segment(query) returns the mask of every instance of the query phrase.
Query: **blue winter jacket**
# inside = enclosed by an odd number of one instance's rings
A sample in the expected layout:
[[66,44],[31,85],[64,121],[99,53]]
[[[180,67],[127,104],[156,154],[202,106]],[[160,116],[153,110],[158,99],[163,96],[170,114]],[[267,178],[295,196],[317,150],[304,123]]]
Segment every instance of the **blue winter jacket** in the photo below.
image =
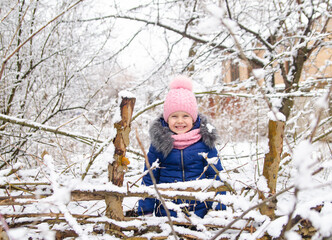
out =
[[[180,182],[208,178],[208,179],[215,178],[221,180],[211,166],[203,173],[204,169],[208,163],[200,153],[208,153],[208,158],[219,157],[215,145],[217,138],[216,129],[209,125],[205,116],[199,115],[197,120],[194,124],[193,129],[199,128],[202,138],[197,142],[182,150],[173,148],[173,142],[172,133],[167,124],[162,117],[154,121],[150,129],[151,145],[148,154],[148,159],[151,166],[158,159],[160,163],[159,168],[152,171],[157,183],[169,183]],[[139,201],[138,210],[138,215],[144,215],[149,214],[155,211],[156,216],[166,216],[166,212],[164,208],[158,200],[151,198],[147,198]],[[182,209],[185,214],[193,212],[200,217],[204,217],[212,205],[212,202],[207,202],[189,201],[179,199],[176,201],[172,201],[178,204],[186,203],[190,205]],[[153,184],[149,173],[142,178],[142,184],[148,186]],[[215,167],[220,171],[223,169],[219,160]],[[176,211],[170,210],[171,216],[177,217]],[[225,206],[219,204],[217,209],[225,209]],[[146,172],[147,167],[143,168]],[[221,194],[225,194],[223,191]]]

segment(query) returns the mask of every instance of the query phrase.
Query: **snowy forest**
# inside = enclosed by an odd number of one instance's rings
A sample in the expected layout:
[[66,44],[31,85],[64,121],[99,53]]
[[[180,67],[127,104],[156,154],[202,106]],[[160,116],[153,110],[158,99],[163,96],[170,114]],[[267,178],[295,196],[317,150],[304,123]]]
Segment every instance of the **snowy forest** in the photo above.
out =
[[[332,5],[330,0],[110,0],[80,0],[76,1],[54,0],[0,0],[0,193],[0,239],[221,239],[332,239],[332,47]],[[208,179],[147,186],[141,185],[141,178],[159,165],[154,165],[147,171],[143,171],[150,142],[149,128],[153,120],[160,116],[171,78],[178,75],[188,75],[192,81],[200,112],[211,120],[219,135],[217,149],[224,171],[216,172],[222,181]],[[176,199],[206,201],[225,204],[226,210],[210,210],[204,218],[184,214],[180,206],[172,203]],[[138,200],[149,197],[159,199],[166,208],[177,212],[179,217],[136,216]],[[218,191],[226,191],[226,195],[218,195]]]

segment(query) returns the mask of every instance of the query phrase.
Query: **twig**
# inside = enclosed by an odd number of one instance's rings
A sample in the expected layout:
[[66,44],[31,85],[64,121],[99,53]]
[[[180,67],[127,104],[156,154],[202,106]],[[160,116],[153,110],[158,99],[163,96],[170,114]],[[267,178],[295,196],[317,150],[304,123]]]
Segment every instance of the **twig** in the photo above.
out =
[[138,112],[133,116],[131,121],[133,121],[139,116],[145,112],[151,109],[164,103],[164,101],[160,101],[162,102],[158,102],[150,105],[143,109]]
[[10,14],[15,8],[18,4],[19,2],[18,0],[17,2],[8,12],[0,21],[2,23]]
[[53,22],[55,21],[67,12],[84,0],[79,0],[70,6],[62,12],[48,22],[32,34],[22,43],[7,57],[3,60],[0,72],[0,79],[1,79],[6,65],[9,59],[15,54],[27,43],[35,36],[39,33],[49,25]]
[[[129,188],[130,188],[137,184],[137,182],[143,178],[147,173],[148,175],[148,170],[147,172],[142,174],[143,175],[139,177],[135,182],[131,184]],[[152,171],[157,168],[154,166],[151,168]]]
[[103,144],[97,149],[95,153],[91,158],[87,166],[85,171],[82,176],[81,178],[83,181],[86,176],[90,168],[95,160],[105,149],[107,147],[112,143],[115,137],[113,136],[110,137],[110,138],[103,142]]
[[[126,219],[125,224],[121,224],[124,222],[118,222],[112,219],[109,219],[95,215],[73,214],[73,217],[77,218],[77,221],[81,224],[100,224],[111,223],[119,227],[123,231],[141,231],[142,227],[149,228],[154,228],[150,230],[154,231],[156,226],[150,226],[147,222],[141,221],[143,222],[141,226],[137,226],[137,220],[142,220],[139,218],[133,218],[131,217]],[[26,226],[30,224],[37,224],[45,222],[49,223],[60,222],[65,222],[64,215],[63,213],[51,213],[34,213],[12,214],[3,214],[3,219],[12,218],[18,219],[21,218],[19,222],[15,223],[11,223],[8,227],[13,227]],[[222,224],[214,223],[209,223],[203,222],[202,224],[206,228],[211,228],[215,229],[224,227]],[[191,226],[191,223],[183,221],[178,221],[173,221],[173,225],[181,227],[187,226]],[[233,227],[230,229],[236,230],[247,231],[249,232],[256,229],[247,226],[243,228]],[[27,218],[40,218],[37,220],[35,219],[33,220]],[[178,231],[180,236],[182,234]]]
[[294,194],[295,201],[294,199],[294,204],[292,210],[288,215],[288,221],[285,226],[282,230],[280,236],[281,239],[283,239],[286,232],[290,230],[292,226],[292,219],[296,209],[297,208],[298,200],[299,189],[296,186]]
[[[5,220],[5,219],[1,213],[0,214],[0,219],[3,227],[7,234],[8,235],[9,230],[10,230],[8,225],[6,221]],[[12,240],[14,240],[13,237]]]
[[57,130],[70,123],[83,116],[85,115],[83,113],[73,118],[68,120],[67,122],[63,123],[56,128]]
[[[44,159],[47,163],[45,167],[47,167],[50,173],[50,180],[52,188],[54,193],[50,196],[51,200],[55,205],[61,213],[63,213],[64,217],[66,221],[73,229],[78,235],[80,237],[87,240],[88,239],[85,233],[85,231],[78,223],[75,217],[73,217],[68,208],[65,201],[64,200],[60,201],[52,201],[52,197],[57,194],[61,191],[61,187],[57,181],[58,177],[55,171],[54,170],[54,166],[53,159],[50,155],[46,155]],[[47,199],[44,200],[47,201]]]
[[[220,171],[216,168],[214,164],[211,164],[209,163],[204,171],[201,175],[200,177],[201,177],[203,173],[208,169],[206,168],[210,166],[215,172],[217,176],[220,176]],[[223,184],[227,187],[229,191],[236,195],[237,195],[236,191],[225,181],[223,181]],[[208,163],[208,159],[207,155],[205,156],[203,156]]]
[[242,213],[239,217],[235,219],[231,222],[224,228],[217,233],[211,240],[215,240],[216,239],[223,233],[227,230],[231,228],[231,226],[237,222],[238,221],[242,219],[243,219],[243,217],[251,211],[257,208],[258,208],[264,204],[265,204],[268,202],[273,200],[278,196],[288,191],[293,188],[294,188],[294,185],[291,186],[271,196],[260,203],[253,206],[248,209]]
[[164,207],[164,208],[166,212],[169,223],[170,226],[175,239],[177,240],[178,238],[173,225],[171,218],[170,213],[163,198],[158,190],[156,180],[151,169],[147,155],[145,151],[142,143],[139,138],[137,128],[136,131],[136,138],[143,153],[145,158],[145,162],[149,171],[150,176],[152,180],[153,184],[154,187],[159,199]]
[[[255,209],[260,207],[268,202],[272,201],[278,196],[296,187],[295,186],[294,184],[283,190],[267,198],[258,204],[255,205],[251,207],[242,213],[239,217],[235,219],[231,222],[223,229],[216,234],[211,240],[214,240],[227,230],[235,223],[243,218],[246,214]],[[311,173],[313,174],[311,175],[315,175],[319,173],[323,168],[320,168]],[[289,227],[288,225],[287,227]]]
[[49,185],[49,183],[45,182],[22,182],[20,183],[9,183],[0,185],[0,189],[5,188],[9,186],[26,186],[30,185],[34,186],[45,185]]
[[11,166],[6,159],[3,158],[1,154],[0,157],[5,164],[9,167],[12,167],[11,171],[7,174],[7,177],[11,175],[11,174],[15,174],[15,175],[19,181],[21,180],[19,176],[18,176],[16,172],[21,168],[15,169],[13,169],[15,168]]
[[[315,136],[317,129],[319,125],[322,114],[322,113],[324,109],[323,107],[319,106],[318,111],[318,116],[317,116],[315,124],[312,130],[312,132],[309,140],[312,144],[313,140],[314,135]],[[332,89],[332,85],[331,85],[327,94],[326,95],[325,99],[324,99],[328,104],[330,96]]]
[[0,127],[0,131],[3,131],[9,123],[7,122],[1,126]]

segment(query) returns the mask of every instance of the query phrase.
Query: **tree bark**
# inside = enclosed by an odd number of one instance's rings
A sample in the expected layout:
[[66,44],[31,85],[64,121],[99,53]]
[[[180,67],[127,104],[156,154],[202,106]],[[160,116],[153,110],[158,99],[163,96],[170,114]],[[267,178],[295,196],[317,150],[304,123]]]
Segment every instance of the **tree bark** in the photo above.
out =
[[[270,190],[270,195],[274,195],[276,192],[277,180],[282,151],[283,149],[283,138],[284,134],[285,122],[283,121],[277,121],[269,120],[268,128],[269,130],[268,134],[269,142],[269,152],[265,156],[264,162],[263,175],[267,179],[267,184]],[[265,215],[269,216],[271,219],[275,219],[275,213],[276,201],[271,201],[271,202],[264,204],[260,207],[260,212]],[[260,191],[260,198],[264,200],[265,198],[264,194]]]
[[[132,116],[136,98],[129,98],[123,97],[120,105],[121,113],[121,121],[113,125],[117,130],[116,136],[113,142],[115,149],[113,162],[110,164],[108,166],[109,181],[116,185],[120,187],[123,185],[124,175],[127,168],[127,162],[124,161],[126,152],[126,148],[129,144],[129,136]],[[124,220],[124,217],[122,205],[123,197],[121,196],[116,196],[108,196],[105,198],[106,206],[106,216],[113,219],[118,220]],[[110,226],[111,229],[117,228],[114,226]]]

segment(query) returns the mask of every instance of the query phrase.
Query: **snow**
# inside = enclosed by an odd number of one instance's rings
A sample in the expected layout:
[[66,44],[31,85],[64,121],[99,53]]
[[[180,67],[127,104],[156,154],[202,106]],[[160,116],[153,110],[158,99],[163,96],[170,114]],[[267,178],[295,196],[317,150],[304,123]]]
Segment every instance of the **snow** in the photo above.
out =
[[114,154],[115,148],[113,143],[109,143],[104,152],[97,157],[97,161],[98,161],[102,163],[107,163],[112,164],[114,161]]
[[[123,98],[135,98],[138,116],[133,126],[139,130],[145,145],[149,145],[148,126],[160,109],[152,106],[161,105],[169,77],[186,69],[189,63],[196,63],[193,75],[196,90],[211,91],[210,95],[198,94],[201,99],[219,94],[221,98],[249,99],[255,106],[253,115],[242,115],[242,111],[226,113],[237,119],[229,121],[218,116],[212,120],[225,122],[215,127],[211,124],[206,125],[209,132],[226,130],[217,146],[224,170],[219,175],[223,182],[210,179],[157,185],[165,197],[190,196],[202,201],[214,199],[214,206],[219,202],[228,206],[226,211],[211,210],[203,220],[192,215],[189,222],[182,213],[176,220],[195,226],[200,232],[181,226],[174,226],[178,233],[193,235],[201,239],[211,239],[217,231],[207,225],[225,226],[249,209],[261,202],[257,195],[258,190],[269,196],[269,189],[263,175],[264,154],[269,151],[266,133],[257,129],[266,129],[266,118],[275,121],[286,121],[286,117],[280,112],[283,98],[296,97],[310,98],[311,105],[300,107],[286,126],[284,151],[288,156],[282,158],[277,181],[277,193],[289,186],[295,187],[277,197],[277,219],[272,220],[260,213],[257,208],[249,212],[232,227],[241,228],[252,225],[257,231],[253,233],[249,231],[227,230],[223,237],[246,239],[260,238],[265,232],[278,239],[291,212],[310,221],[317,230],[313,240],[332,236],[332,174],[331,147],[329,142],[322,142],[324,149],[308,140],[311,132],[318,123],[317,112],[323,111],[321,124],[324,133],[330,131],[330,116],[324,117],[329,108],[329,87],[332,80],[325,80],[328,87],[318,90],[311,90],[314,85],[320,83],[321,74],[330,70],[331,61],[325,60],[326,65],[318,67],[319,73],[304,77],[309,81],[298,87],[310,90],[285,92],[285,86],[258,86],[251,76],[247,81],[228,85],[223,81],[229,71],[224,63],[231,60],[239,61],[237,48],[233,47],[235,38],[247,56],[265,65],[251,72],[257,80],[281,72],[277,65],[297,58],[299,48],[305,46],[306,42],[323,39],[316,30],[312,36],[302,36],[300,31],[306,22],[296,23],[305,17],[296,15],[301,9],[292,12],[293,17],[277,16],[275,11],[269,12],[269,2],[239,1],[234,5],[230,2],[231,12],[234,16],[230,19],[225,6],[198,2],[194,12],[174,2],[171,8],[164,10],[165,1],[97,1],[87,0],[83,8],[77,8],[73,14],[69,12],[59,24],[64,32],[58,30],[56,24],[52,31],[48,28],[31,41],[31,46],[20,50],[23,70],[28,70],[28,63],[38,62],[38,67],[29,73],[23,81],[29,88],[21,84],[18,78],[23,72],[17,72],[17,65],[9,61],[3,75],[2,105],[12,108],[9,116],[1,113],[0,138],[8,140],[2,145],[0,179],[2,197],[29,196],[32,192],[43,199],[24,198],[15,200],[26,205],[1,205],[0,214],[21,214],[30,213],[41,214],[64,213],[64,223],[47,224],[44,216],[17,218],[7,218],[8,224],[35,222],[33,228],[24,227],[10,228],[8,232],[11,239],[55,239],[55,230],[73,230],[79,235],[78,239],[115,239],[113,235],[91,233],[102,222],[112,223],[122,227],[134,227],[143,230],[150,226],[162,226],[161,233],[153,232],[142,235],[148,238],[171,235],[168,219],[149,216],[128,221],[116,221],[105,216],[105,200],[71,202],[71,191],[78,190],[90,192],[107,191],[128,194],[145,193],[157,198],[155,188],[140,185],[140,178],[149,172],[143,172],[144,159],[140,154],[135,140],[131,142],[126,156],[131,160],[121,188],[109,182],[107,166],[112,163],[115,149],[113,143],[116,132],[113,125],[121,120],[120,103]],[[67,2],[41,1],[37,9],[34,24],[39,25],[48,20],[47,15],[55,17],[54,7],[63,9]],[[18,29],[13,20],[17,13],[15,6],[13,12],[4,10],[3,26],[9,26],[3,37],[4,49],[10,50],[11,35],[10,28]],[[278,17],[284,18],[286,24],[297,34],[294,38],[305,40],[300,45],[281,29],[276,29]],[[231,139],[236,130],[235,126],[253,128],[255,138]],[[268,43],[258,44],[251,41],[255,34],[261,36],[261,41],[266,40],[271,32],[276,32],[281,39],[273,46]],[[222,195],[204,191],[209,187],[220,187],[226,182],[236,191]],[[123,203],[124,211],[136,208],[139,197],[126,197]],[[145,19],[147,23],[113,18],[109,14],[114,14]],[[22,22],[23,30],[33,28],[32,24],[26,25],[31,16],[30,10],[36,6],[32,4]],[[287,239],[301,239],[296,226],[285,234]],[[93,224],[81,224],[75,214],[90,215],[94,217],[86,218]],[[201,43],[195,46],[196,55],[192,58],[187,58],[195,37]],[[18,92],[10,106],[6,95],[14,89]],[[91,160],[97,155],[85,179],[80,179]],[[264,52],[264,45],[273,48],[273,52],[262,56],[254,52]],[[269,112],[261,107],[267,98],[273,107]],[[168,207],[181,212],[180,205],[175,205],[166,198]],[[214,164],[219,158],[208,158],[206,153],[200,153],[210,164]],[[313,16],[320,15],[322,22],[327,14],[320,8]],[[303,113],[310,113],[312,117],[302,125]],[[51,4],[44,17],[39,7]],[[253,31],[248,35],[234,20]],[[65,96],[58,107],[54,101],[59,95]],[[160,23],[170,27],[160,30],[154,28]],[[47,49],[54,42],[59,43],[59,48]],[[313,11],[312,6],[300,5],[307,11]],[[51,152],[42,158],[39,154],[45,150]],[[161,168],[162,164],[155,162],[151,168]],[[87,144],[82,146],[76,143],[77,138]],[[280,51],[280,44],[290,47]],[[133,236],[133,231],[127,231],[126,236]],[[287,130],[293,123],[295,131]],[[306,128],[302,133],[297,132],[300,127]],[[313,210],[317,206],[322,206],[320,211]],[[121,53],[113,60],[113,53]],[[196,191],[184,192],[188,187]],[[262,109],[265,115],[257,117]],[[55,118],[49,118],[53,114],[60,114]],[[25,139],[29,140],[27,144],[21,146]],[[36,52],[27,55],[29,49]],[[287,75],[289,81],[294,76]],[[290,13],[292,5],[287,6]],[[33,84],[40,81],[41,85]]]
[[118,95],[119,95],[120,98],[136,98],[134,94],[131,92],[127,90],[123,90],[121,91],[120,91]]
[[223,185],[223,183],[222,182],[211,179],[202,179],[198,180],[185,182],[167,183],[163,183],[158,185],[158,188],[162,189],[166,189],[170,188],[179,190],[183,189],[192,188],[196,190],[199,189],[203,189],[207,187],[205,186],[208,186],[216,188]]
[[214,132],[212,131],[215,130],[215,127],[212,125],[208,123],[206,126],[208,130],[209,134],[210,133]]
[[253,69],[253,73],[256,79],[264,79],[266,72],[264,69]]
[[287,216],[283,216],[274,220],[270,223],[268,228],[267,231],[269,235],[276,238],[281,235],[281,232],[283,228],[283,226],[287,224],[288,218]]
[[218,28],[220,28],[221,21],[220,21],[224,14],[225,13],[223,9],[218,7],[215,5],[206,5],[205,7],[209,13],[211,15],[203,21],[200,22],[197,28],[200,32],[205,33],[209,33],[218,30]]
[[[227,205],[228,209],[224,212],[212,211],[203,219],[199,219],[191,218],[192,224],[196,225],[198,229],[204,229],[206,224],[215,224],[225,225],[234,218],[257,203],[256,197],[250,203],[246,196],[228,194],[226,195],[217,195],[215,199]],[[250,235],[243,234],[244,239],[254,239],[262,235],[266,231],[272,236],[277,237],[287,220],[288,211],[284,211],[285,215],[273,221],[271,221],[257,211],[252,211],[247,214],[246,217],[262,224],[260,225],[255,233]],[[68,193],[65,187],[58,187],[56,182],[53,187],[55,191],[52,195],[53,200],[49,198],[42,201],[55,203],[61,212],[66,213],[66,218],[70,224],[81,237],[90,236],[89,233],[93,230],[87,226],[84,229],[78,226],[72,216],[64,205],[68,203],[67,199]],[[143,218],[143,220],[135,220],[120,222],[104,217],[89,219],[96,222],[103,221],[112,222],[120,226],[125,227],[133,226],[144,229],[144,224],[160,226],[163,225],[163,234],[153,233],[146,233],[144,237],[161,236],[166,233],[171,233],[166,218],[159,218],[151,216]],[[297,211],[304,217],[307,216],[320,231],[321,234],[328,235],[331,228],[331,223],[326,220],[330,217],[332,209],[331,204],[326,203],[320,214],[313,211],[303,211],[308,208],[302,204]],[[167,184],[161,184],[157,187],[164,193],[163,189],[174,189],[166,194],[170,196],[176,196],[185,192],[177,191],[191,187],[195,189],[205,188],[208,186],[218,187],[224,183],[210,179],[203,179],[198,181],[182,182]],[[315,149],[309,142],[305,141],[294,150],[294,167],[301,168],[300,172],[307,170],[312,161],[304,162],[303,158],[307,159],[307,156],[311,156]],[[110,183],[97,184],[77,181],[73,190],[99,191],[110,190],[122,193],[126,193],[128,191],[127,187],[118,187]],[[231,179],[244,181],[250,184],[246,179],[254,177],[254,169],[248,164],[241,167],[245,169],[239,173],[231,173]],[[214,232],[205,231],[199,232],[193,231],[187,228],[175,226],[176,232],[190,234],[204,239],[208,239],[214,236]],[[55,181],[60,181],[57,177],[50,172],[56,171],[51,156],[45,155],[45,162],[48,166],[45,170],[51,175],[50,180]],[[147,187],[141,186],[130,188],[129,192],[147,192],[153,196],[156,196],[153,187]],[[268,191],[265,178],[261,176],[255,181],[253,181],[253,188],[255,184],[260,191]],[[188,196],[195,196],[202,201],[209,198],[213,198],[214,194],[198,192],[184,193]],[[242,150],[241,154],[249,154],[251,147],[246,143],[236,145],[236,151]],[[51,240],[55,231],[46,231],[46,225],[38,225],[38,229],[45,237],[49,236]],[[240,159],[223,162],[226,169],[230,169],[241,164]],[[229,145],[222,149],[221,153],[226,154],[231,154],[234,150],[233,146]],[[125,181],[135,182],[142,175],[136,175],[125,179]],[[233,227],[244,227],[246,224],[246,220],[240,220]],[[180,206],[168,202],[167,205],[171,208],[180,211]],[[134,205],[138,199],[127,199],[124,204]],[[289,196],[286,202],[280,201],[281,206],[290,205]],[[286,236],[297,236],[295,232],[288,232]],[[221,172],[221,176],[228,181],[227,174]],[[17,230],[25,234],[25,227]],[[79,208],[71,208],[71,212],[76,212]],[[135,164],[135,166],[142,169],[142,164]],[[243,158],[241,161],[245,162],[249,159]],[[185,218],[180,216],[181,220],[186,221]],[[306,184],[306,189],[311,186]],[[130,162],[136,162],[132,158]],[[317,198],[317,204],[321,198]],[[154,167],[159,167],[157,163]],[[330,199],[327,195],[325,199]],[[309,203],[308,206],[314,205]]]
[[314,225],[316,226],[320,229],[320,233],[321,233],[323,237],[327,237],[332,235],[332,224],[331,220],[332,212],[332,203],[330,202],[325,202],[325,203],[321,210],[318,222]]
[[296,232],[294,231],[290,231],[286,232],[285,236],[287,240],[302,240],[302,236]]
[[55,204],[60,212],[63,213],[65,218],[67,222],[74,230],[83,240],[88,239],[88,233],[84,230],[83,229],[77,221],[71,214],[67,206],[70,201],[71,196],[70,195],[70,190],[60,186],[58,182],[58,176],[55,171],[54,162],[52,156],[51,156],[47,154],[44,157],[45,167],[45,171],[49,173],[50,178],[49,179],[54,192],[52,196],[40,200],[41,203],[46,203]]
[[17,227],[19,228],[15,228],[9,229],[8,234],[11,240],[12,239],[25,239],[25,238],[27,235],[28,229],[23,227]]
[[221,8],[216,5],[212,4],[208,4],[210,5],[206,5],[206,8],[211,14],[213,16],[216,18],[223,18],[223,16],[224,16],[226,12],[225,9]]
[[37,225],[38,230],[40,231],[43,236],[45,240],[51,240],[55,239],[56,235],[56,232],[54,231],[50,231],[49,229],[49,225],[46,223],[42,223]]
[[268,118],[273,121],[286,121],[286,117],[278,110],[282,107],[282,98],[272,98],[270,100],[272,107],[270,111],[268,113]]
[[121,102],[122,99],[119,98],[118,103],[119,103],[117,109],[116,107],[112,120],[113,125],[115,123],[117,123],[121,121],[121,110],[119,106]]
[[319,99],[318,97],[318,99],[315,103],[316,107],[319,109],[324,110],[329,108],[329,100],[328,102],[329,96],[329,92],[324,93]]
[[220,22],[218,19],[214,18],[210,18],[208,19],[207,19],[203,22],[200,23],[197,28],[198,28],[199,31],[203,33],[210,33],[208,32],[214,31],[219,27],[217,26],[221,23]]
[[278,111],[279,112],[270,111],[267,113],[268,119],[269,119],[273,121],[286,121],[286,119],[285,115]]
[[220,160],[219,159],[218,157],[208,158],[208,153],[205,153],[203,152],[198,154],[204,157],[203,158],[209,163],[207,164],[218,164],[216,163]]
[[295,148],[293,158],[293,162],[294,166],[298,169],[298,173],[296,178],[295,181],[295,185],[300,189],[306,188],[312,186],[313,182],[312,175],[312,167],[314,166],[315,160],[314,158],[313,160],[313,153],[314,149],[312,145],[309,141],[304,141],[300,143],[299,143],[297,147]]
[[266,178],[262,175],[263,176],[260,176],[257,182],[257,189],[264,193],[266,193],[270,192],[269,188],[268,187]]

